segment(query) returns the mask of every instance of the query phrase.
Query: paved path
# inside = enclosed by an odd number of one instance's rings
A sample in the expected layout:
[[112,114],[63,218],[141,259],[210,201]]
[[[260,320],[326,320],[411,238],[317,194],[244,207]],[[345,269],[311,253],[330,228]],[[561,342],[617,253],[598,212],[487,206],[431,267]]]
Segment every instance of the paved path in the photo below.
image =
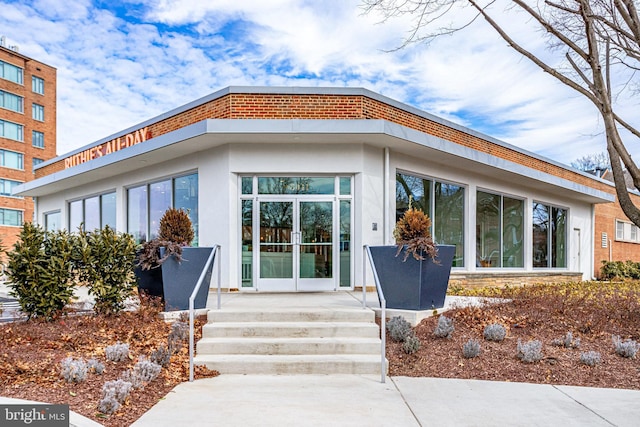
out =
[[274,375],[222,375],[218,377],[181,384],[132,425],[138,427],[175,426],[179,425],[198,426],[429,426],[629,426],[640,426],[640,391],[621,390],[468,380],[397,377],[388,378],[384,385],[377,376],[338,375],[312,375],[296,376]]

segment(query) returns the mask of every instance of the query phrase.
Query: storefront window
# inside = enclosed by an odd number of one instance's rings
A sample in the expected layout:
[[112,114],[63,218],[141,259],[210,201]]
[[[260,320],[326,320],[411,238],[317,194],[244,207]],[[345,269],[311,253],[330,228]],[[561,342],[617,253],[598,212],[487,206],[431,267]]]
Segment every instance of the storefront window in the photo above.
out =
[[258,194],[335,194],[335,177],[258,177]]
[[199,233],[198,226],[199,222],[198,218],[199,214],[198,209],[198,174],[192,174],[174,179],[174,201],[173,206],[177,209],[182,209],[186,211],[192,223],[194,231],[194,240],[191,244],[194,246],[198,246],[198,237]]
[[61,216],[60,211],[45,213],[44,220],[45,230],[50,231],[56,231],[60,230],[61,226]]
[[242,269],[241,273],[242,277],[242,287],[253,287],[253,200],[242,200],[242,228],[241,232],[242,248]]
[[93,197],[85,199],[84,204],[84,230],[91,231],[101,228],[100,223],[100,197]]
[[432,219],[432,235],[437,244],[456,245],[456,252],[453,262],[453,267],[464,267],[464,197],[465,191],[464,187],[449,183],[440,182],[402,173],[396,173],[396,222],[408,208],[410,203],[412,207],[420,209]]
[[339,261],[340,277],[339,287],[351,287],[351,205],[351,200],[340,200],[340,223],[339,227],[340,233],[340,257]]
[[127,215],[128,233],[132,234],[137,243],[143,242],[147,240],[148,209],[147,196],[147,185],[128,189],[128,211]]
[[159,226],[160,220],[166,210],[172,206],[172,201],[171,180],[167,180],[150,184],[149,189],[149,215],[150,239],[154,239],[158,237]]
[[83,230],[91,231],[102,228],[108,225],[115,229],[115,192],[74,201],[69,203],[69,230],[72,232],[77,231],[82,224]]
[[477,267],[523,267],[523,253],[522,249],[523,235],[523,215],[524,201],[481,191],[477,191],[476,208],[476,251]]
[[554,207],[535,202],[533,205],[533,266],[544,268],[566,268],[566,224],[567,210],[565,209]]
[[108,226],[115,230],[116,226],[116,193],[115,192],[107,194],[101,196],[101,223],[102,227]]
[[77,200],[69,203],[69,231],[73,232],[77,231],[82,226],[83,222],[83,200]]

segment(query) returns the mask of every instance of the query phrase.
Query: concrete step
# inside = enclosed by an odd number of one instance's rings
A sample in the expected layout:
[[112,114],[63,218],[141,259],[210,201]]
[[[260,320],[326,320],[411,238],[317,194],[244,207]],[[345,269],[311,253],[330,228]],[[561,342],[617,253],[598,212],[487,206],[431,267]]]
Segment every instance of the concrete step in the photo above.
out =
[[[381,364],[380,353],[376,355],[346,354],[342,355],[215,355],[197,355],[194,360],[196,365],[204,365],[223,374],[352,374],[371,375],[380,374]],[[385,363],[385,374],[388,369],[388,363]]]
[[223,337],[219,338],[204,338],[197,342],[196,353],[201,354],[272,355],[325,355],[332,354],[336,355],[349,354],[379,354],[381,345],[379,338],[339,337],[324,338],[320,337],[287,338],[281,337],[265,337],[245,338]]
[[377,324],[366,322],[319,322],[216,322],[203,325],[203,338],[232,337],[345,337],[379,338],[379,328]]
[[356,308],[352,309],[316,308],[292,309],[281,308],[277,309],[266,308],[259,310],[233,309],[210,310],[208,313],[208,321],[211,322],[375,322],[375,314],[373,310]]

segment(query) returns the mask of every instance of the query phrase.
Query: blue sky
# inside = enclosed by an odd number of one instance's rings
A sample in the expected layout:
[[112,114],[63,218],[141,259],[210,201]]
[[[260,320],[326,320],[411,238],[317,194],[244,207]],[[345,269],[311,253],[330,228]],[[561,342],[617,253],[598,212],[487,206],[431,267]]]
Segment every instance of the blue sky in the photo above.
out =
[[[581,156],[604,151],[606,142],[595,109],[585,100],[557,82],[508,48],[481,20],[455,36],[441,38],[429,45],[413,45],[406,49],[388,52],[400,45],[410,23],[402,18],[382,23],[380,15],[363,15],[358,0],[149,0],[66,0],[0,0],[0,34],[6,36],[8,45],[18,45],[21,53],[58,68],[58,153],[63,154],[229,85],[364,87],[565,164]],[[518,27],[521,36],[530,39],[534,49],[544,49],[537,34],[527,34],[525,27]]]

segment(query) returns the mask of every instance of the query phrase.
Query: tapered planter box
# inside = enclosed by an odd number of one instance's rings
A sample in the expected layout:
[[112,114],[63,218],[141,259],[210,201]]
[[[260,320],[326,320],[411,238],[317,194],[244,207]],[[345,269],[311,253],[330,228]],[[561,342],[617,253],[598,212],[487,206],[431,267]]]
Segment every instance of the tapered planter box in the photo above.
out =
[[[164,261],[159,268],[144,270],[138,267],[136,271],[140,290],[152,296],[159,296],[163,298],[165,311],[189,310],[189,298],[195,287],[208,258],[214,248],[206,247],[183,247],[182,261],[178,262],[173,256]],[[210,281],[214,262],[209,265],[203,282],[195,298],[194,305],[196,309],[206,307]]]
[[374,246],[370,247],[372,257],[386,301],[387,308],[414,310],[428,310],[442,308],[444,305],[452,263],[455,252],[455,245],[437,245],[438,250],[437,263],[427,256],[424,260],[417,260],[410,255],[403,263],[404,250],[397,256],[397,246]]

